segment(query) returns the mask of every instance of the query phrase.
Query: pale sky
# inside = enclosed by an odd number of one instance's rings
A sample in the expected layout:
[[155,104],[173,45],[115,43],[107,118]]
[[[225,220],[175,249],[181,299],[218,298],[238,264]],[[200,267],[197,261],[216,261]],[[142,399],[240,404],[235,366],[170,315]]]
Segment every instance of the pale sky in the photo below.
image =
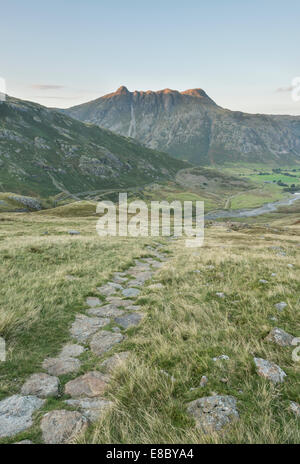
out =
[[1,2],[1,17],[0,34],[1,46],[0,77],[6,80],[7,94],[49,106],[67,107],[97,98],[124,85],[130,90],[156,90],[167,88],[182,90],[198,87],[203,88],[218,105],[231,109],[255,113],[300,114],[300,101],[293,101],[291,94],[291,81],[300,74],[300,2],[296,0],[184,0],[109,0],[51,0],[10,0]]

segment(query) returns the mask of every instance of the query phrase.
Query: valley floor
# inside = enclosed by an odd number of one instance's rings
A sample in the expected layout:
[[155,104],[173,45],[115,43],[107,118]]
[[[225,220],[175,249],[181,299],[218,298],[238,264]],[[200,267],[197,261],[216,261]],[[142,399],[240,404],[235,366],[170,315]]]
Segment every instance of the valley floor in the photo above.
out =
[[[112,334],[125,336],[108,351],[97,354],[89,338],[80,343],[86,350],[79,355],[80,366],[76,372],[59,375],[60,385],[58,394],[48,399],[33,415],[33,425],[15,436],[3,437],[0,442],[9,443],[27,439],[40,444],[44,438],[45,413],[61,410],[74,411],[76,406],[64,403],[70,396],[70,382],[92,370],[109,377],[109,382],[99,397],[111,402],[100,418],[72,440],[78,443],[300,443],[299,414],[291,410],[291,402],[300,403],[300,364],[291,357],[295,346],[281,346],[265,339],[275,326],[296,337],[300,335],[300,259],[299,224],[283,227],[280,220],[275,229],[263,225],[233,226],[215,223],[206,229],[205,247],[197,249],[185,248],[183,240],[118,238],[100,239],[95,232],[96,217],[76,218],[61,218],[35,214],[4,214],[0,222],[0,268],[2,287],[0,293],[0,334],[7,343],[7,361],[0,363],[0,401],[19,393],[23,384],[32,374],[47,371],[41,367],[44,359],[57,356],[65,344],[79,341],[70,335],[70,329],[79,313],[92,318],[92,297],[99,298],[102,309],[109,295],[103,286],[108,282],[119,282],[124,287],[135,287],[141,292],[131,298],[145,316],[138,325],[126,328],[120,319],[110,320],[104,328]],[[205,433],[197,427],[193,415],[188,414],[187,404],[197,399],[211,396],[234,397],[238,414],[220,431]],[[262,358],[279,366],[287,374],[282,383],[275,383],[259,375],[253,358]],[[128,357],[108,372],[103,361],[120,352],[129,352]],[[140,285],[136,282],[130,285],[122,280],[148,272],[150,266],[153,276]],[[67,231],[77,229],[81,235],[70,236]],[[127,298],[120,288],[116,298]],[[275,305],[281,302],[287,303],[281,311]],[[134,315],[137,308],[124,309]]]

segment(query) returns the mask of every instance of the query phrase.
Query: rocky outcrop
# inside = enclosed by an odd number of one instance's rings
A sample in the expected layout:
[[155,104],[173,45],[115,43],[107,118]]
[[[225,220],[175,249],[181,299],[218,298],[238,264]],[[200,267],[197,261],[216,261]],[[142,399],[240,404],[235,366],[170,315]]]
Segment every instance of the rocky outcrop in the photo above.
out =
[[219,106],[201,89],[193,89],[181,92],[175,90],[167,89],[155,92],[151,91],[138,91],[130,92],[123,86],[114,93],[108,94],[96,100],[64,110],[69,115],[79,120],[92,123],[111,130],[119,134],[132,137],[152,148],[167,152],[179,158],[186,159],[197,164],[211,164],[227,160],[234,161],[261,161],[268,160],[282,163],[300,158],[300,117],[294,116],[277,116],[258,114],[250,114],[224,109]]

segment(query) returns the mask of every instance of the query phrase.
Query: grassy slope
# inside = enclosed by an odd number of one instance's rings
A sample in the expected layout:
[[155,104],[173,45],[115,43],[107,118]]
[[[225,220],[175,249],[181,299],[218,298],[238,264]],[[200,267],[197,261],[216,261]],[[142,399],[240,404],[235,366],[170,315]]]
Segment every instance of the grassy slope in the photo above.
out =
[[[95,427],[89,431],[83,441],[101,443],[161,443],[244,442],[248,443],[299,442],[299,432],[295,419],[288,411],[288,400],[299,401],[299,366],[292,361],[290,348],[280,347],[264,342],[265,336],[275,324],[269,317],[275,315],[278,319],[277,325],[296,336],[300,335],[299,305],[300,271],[298,239],[299,227],[293,226],[287,231],[280,229],[273,236],[263,227],[229,233],[222,227],[207,229],[205,247],[200,250],[187,249],[180,243],[167,243],[174,257],[161,272],[159,279],[165,286],[164,293],[145,291],[139,300],[148,316],[141,326],[128,332],[129,338],[117,350],[131,349],[133,356],[131,362],[117,373],[108,394],[115,402],[115,408]],[[1,397],[18,391],[25,378],[38,369],[45,356],[55,355],[68,338],[68,328],[76,313],[84,307],[84,298],[90,294],[115,271],[126,269],[134,258],[144,253],[144,245],[152,239],[119,239],[101,240],[94,234],[95,218],[89,217],[57,218],[50,215],[49,214],[3,215],[0,223],[1,303],[0,334],[6,338],[8,345],[8,362],[0,365]],[[214,393],[232,394],[237,398],[241,421],[220,436],[202,436],[193,428],[193,422],[185,413],[185,402]],[[256,375],[253,363],[254,354],[278,363],[289,374],[286,383],[276,387]],[[99,360],[91,355],[82,354],[83,365],[80,372],[99,368]],[[32,429],[19,435],[18,439],[30,438],[37,442],[41,441],[39,428],[36,424]],[[58,399],[48,401],[38,417],[45,411],[66,406]],[[281,313],[277,313],[273,303],[286,300],[289,306]],[[269,246],[283,246],[288,257],[279,257]],[[214,363],[211,358],[222,354],[230,355],[230,361]],[[202,375],[208,375],[209,382],[204,389],[197,388]],[[81,236],[71,237],[65,233],[73,227],[81,231]],[[160,373],[163,368],[177,379],[175,383]],[[216,291],[224,291],[227,297],[222,301],[215,296]],[[78,277],[75,281],[65,280],[68,273]],[[270,281],[267,285],[258,284],[261,277]],[[293,263],[295,268],[288,268],[286,263]],[[50,232],[46,237],[42,235],[45,230]],[[73,377],[65,376],[63,383]],[[213,270],[206,265],[215,265]],[[262,232],[267,239],[261,239]]]
[[164,153],[149,149],[127,137],[119,136],[111,132],[89,124],[82,123],[63,114],[48,109],[40,105],[9,97],[0,106],[0,190],[17,192],[22,194],[47,196],[56,194],[61,191],[69,191],[74,193],[99,189],[116,188],[123,188],[146,184],[158,179],[164,179],[172,177],[179,169],[187,165],[177,160]]

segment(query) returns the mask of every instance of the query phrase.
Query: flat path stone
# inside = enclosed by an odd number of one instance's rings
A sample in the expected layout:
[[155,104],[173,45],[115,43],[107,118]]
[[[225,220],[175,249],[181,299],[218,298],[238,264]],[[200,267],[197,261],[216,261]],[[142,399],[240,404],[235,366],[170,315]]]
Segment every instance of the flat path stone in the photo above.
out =
[[48,413],[42,418],[41,425],[43,440],[46,444],[60,444],[67,443],[71,442],[74,438],[85,431],[88,425],[88,421],[83,415],[76,411],[59,410],[55,410]]
[[108,372],[111,372],[121,365],[127,360],[130,355],[130,351],[123,351],[125,352],[120,352],[115,354],[111,356],[101,363],[101,366],[105,368]]
[[101,305],[101,302],[99,298],[95,297],[88,297],[86,300],[86,302],[89,307],[93,307]]
[[108,387],[109,378],[103,374],[97,371],[91,371],[75,379],[68,382],[65,386],[65,394],[69,395],[74,398],[82,397],[82,396],[91,398],[101,395],[105,392]]
[[42,365],[43,369],[47,370],[48,374],[55,376],[58,376],[78,371],[81,365],[80,361],[79,360],[75,358],[70,357],[68,358],[47,358],[44,360]]
[[266,341],[272,342],[278,344],[276,345],[285,346],[293,346],[293,341],[294,337],[283,330],[279,328],[275,327],[270,332],[266,338]]
[[71,335],[75,338],[80,342],[85,342],[95,333],[101,328],[110,323],[110,318],[104,318],[90,317],[80,314],[75,317],[76,318],[71,327],[70,331]]
[[112,402],[105,399],[95,398],[91,398],[85,397],[87,398],[75,399],[70,399],[65,401],[66,404],[75,408],[78,408],[82,413],[89,421],[94,422],[98,421],[101,417],[113,404]]
[[257,372],[260,376],[265,378],[271,381],[276,384],[277,383],[281,383],[283,382],[285,377],[286,377],[286,373],[277,365],[274,363],[261,358],[254,358],[254,361],[257,368]]
[[127,288],[122,291],[122,294],[126,297],[136,297],[140,294],[140,290],[139,290],[135,288]]
[[133,304],[133,300],[127,299],[123,299],[119,297],[108,297],[107,300],[109,303],[114,305],[118,307],[126,307]]
[[107,331],[98,331],[92,338],[90,345],[92,352],[97,355],[100,356],[104,353],[108,351],[116,344],[121,342],[124,338],[123,334],[118,333],[114,333]]
[[92,308],[88,310],[88,314],[93,316],[102,317],[115,317],[120,316],[125,313],[124,312],[123,310],[119,309],[117,305],[111,304],[110,304],[97,308]]
[[25,396],[26,395],[33,395],[42,398],[53,396],[57,396],[59,387],[59,380],[57,377],[53,376],[43,373],[37,373],[30,376],[21,389],[21,394]]
[[108,282],[108,283],[100,287],[97,287],[97,291],[101,294],[105,296],[110,296],[116,293],[124,288],[124,287],[117,283],[113,282]]
[[0,402],[0,438],[13,436],[27,429],[32,426],[32,415],[37,409],[41,408],[45,401],[35,396],[28,396],[14,395],[5,399]]
[[134,313],[132,314],[128,314],[120,317],[116,317],[115,320],[115,322],[119,325],[120,325],[125,329],[127,329],[131,327],[136,326],[138,325],[145,315],[141,313]]
[[196,427],[201,429],[204,433],[216,432],[220,431],[225,426],[239,419],[238,411],[236,405],[236,400],[233,396],[229,396],[213,395],[215,396],[204,397],[188,403],[187,408],[188,413],[193,416],[196,422]]
[[80,356],[85,350],[83,346],[82,345],[74,344],[68,344],[66,345],[65,345],[59,355],[60,358],[64,358],[75,357]]

